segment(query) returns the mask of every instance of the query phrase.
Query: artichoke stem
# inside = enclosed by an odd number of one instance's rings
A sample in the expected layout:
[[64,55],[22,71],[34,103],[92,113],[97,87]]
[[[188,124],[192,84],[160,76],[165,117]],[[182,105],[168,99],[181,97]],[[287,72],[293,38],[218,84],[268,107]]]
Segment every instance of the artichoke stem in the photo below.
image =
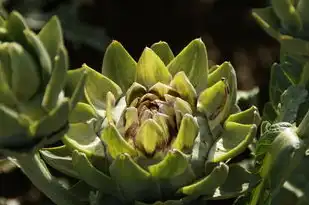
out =
[[30,154],[14,156],[17,160],[18,163],[25,174],[37,188],[38,188],[48,197],[56,204],[61,205],[85,205],[79,201],[72,195],[58,182],[54,179],[48,170],[44,162],[40,158],[39,154],[32,154],[28,153]]

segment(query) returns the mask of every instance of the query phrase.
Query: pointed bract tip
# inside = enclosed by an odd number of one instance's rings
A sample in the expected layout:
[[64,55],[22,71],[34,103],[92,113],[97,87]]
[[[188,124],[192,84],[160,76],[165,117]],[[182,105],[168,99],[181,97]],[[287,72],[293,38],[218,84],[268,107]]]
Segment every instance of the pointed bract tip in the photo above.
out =
[[120,42],[116,40],[111,40],[113,41],[109,44],[112,45],[116,45],[114,44],[118,45],[122,45],[121,44]]

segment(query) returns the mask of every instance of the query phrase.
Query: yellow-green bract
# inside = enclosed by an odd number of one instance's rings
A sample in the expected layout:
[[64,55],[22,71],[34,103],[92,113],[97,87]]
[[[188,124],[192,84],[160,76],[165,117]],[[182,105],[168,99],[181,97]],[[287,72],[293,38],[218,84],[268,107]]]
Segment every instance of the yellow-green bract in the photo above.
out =
[[241,112],[236,103],[237,82],[234,69],[229,61],[209,69],[206,48],[201,39],[194,39],[176,57],[166,42],[159,42],[144,50],[137,63],[118,41],[114,41],[107,47],[102,66],[102,74],[84,64],[80,69],[68,71],[67,92],[71,91],[82,73],[87,72],[87,79],[85,83],[83,100],[79,102],[70,117],[70,128],[62,140],[63,146],[42,149],[41,153],[44,160],[51,166],[66,174],[79,180],[74,189],[87,185],[89,190],[95,190],[97,194],[92,195],[91,200],[101,204],[185,204],[190,201],[228,198],[237,196],[251,189],[257,182],[256,176],[252,174],[240,163],[227,163],[233,158],[242,153],[253,140],[260,118],[257,108],[253,107]]

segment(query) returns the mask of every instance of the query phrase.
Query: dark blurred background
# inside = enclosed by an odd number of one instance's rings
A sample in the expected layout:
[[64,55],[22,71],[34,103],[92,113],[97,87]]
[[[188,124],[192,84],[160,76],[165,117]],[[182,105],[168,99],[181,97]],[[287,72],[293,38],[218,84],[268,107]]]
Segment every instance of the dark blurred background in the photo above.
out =
[[[137,61],[145,46],[149,46],[155,42],[162,40],[168,42],[175,54],[176,54],[194,38],[201,37],[207,46],[210,64],[219,64],[225,61],[231,61],[236,70],[238,77],[238,87],[242,90],[248,90],[257,86],[261,89],[257,105],[261,110],[263,105],[268,99],[268,92],[269,70],[272,63],[278,59],[279,51],[279,46],[276,41],[269,37],[256,23],[251,15],[251,8],[266,7],[268,0],[156,0],[149,1],[137,0],[130,1],[117,0],[0,0],[0,12],[1,16],[7,16],[10,11],[16,10],[23,14],[31,28],[38,31],[47,20],[53,15],[58,15],[61,21],[64,32],[65,41],[70,57],[70,69],[81,67],[82,63],[86,63],[93,68],[100,71],[105,48],[114,39],[120,41]],[[11,163],[0,160],[0,205],[6,205],[49,204],[48,200],[32,185],[19,169],[14,169]]]

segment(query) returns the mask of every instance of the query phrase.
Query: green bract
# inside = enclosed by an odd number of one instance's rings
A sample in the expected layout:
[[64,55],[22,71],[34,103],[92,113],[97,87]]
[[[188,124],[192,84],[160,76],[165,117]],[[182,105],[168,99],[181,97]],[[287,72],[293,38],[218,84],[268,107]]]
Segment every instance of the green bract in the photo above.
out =
[[131,57],[119,42],[113,41],[106,50],[102,68],[102,74],[85,65],[80,69],[69,71],[68,89],[73,88],[81,73],[87,72],[88,77],[85,84],[84,101],[78,103],[70,118],[71,125],[69,131],[64,137],[62,146],[42,149],[41,153],[44,160],[51,166],[70,176],[80,180],[77,187],[87,184],[90,190],[96,190],[91,196],[92,203],[105,204],[164,204],[182,204],[199,199],[218,199],[234,197],[243,193],[254,186],[258,179],[245,168],[242,163],[229,163],[230,160],[243,152],[253,140],[261,119],[255,106],[241,112],[236,103],[236,78],[234,69],[230,63],[226,62],[209,70],[205,44],[199,39],[195,39],[175,57],[167,43],[159,42],[149,48],[145,48],[138,62]]
[[65,84],[68,66],[68,55],[63,43],[61,27],[58,19],[54,17],[48,22],[38,35],[28,28],[22,16],[16,12],[12,12],[7,19],[0,19],[0,150],[11,154],[15,152],[29,151],[31,149],[40,147],[58,140],[62,137],[69,127],[68,120],[69,114],[79,99],[83,86],[81,82],[79,87],[76,88],[74,96],[70,99],[64,96],[63,88]]

